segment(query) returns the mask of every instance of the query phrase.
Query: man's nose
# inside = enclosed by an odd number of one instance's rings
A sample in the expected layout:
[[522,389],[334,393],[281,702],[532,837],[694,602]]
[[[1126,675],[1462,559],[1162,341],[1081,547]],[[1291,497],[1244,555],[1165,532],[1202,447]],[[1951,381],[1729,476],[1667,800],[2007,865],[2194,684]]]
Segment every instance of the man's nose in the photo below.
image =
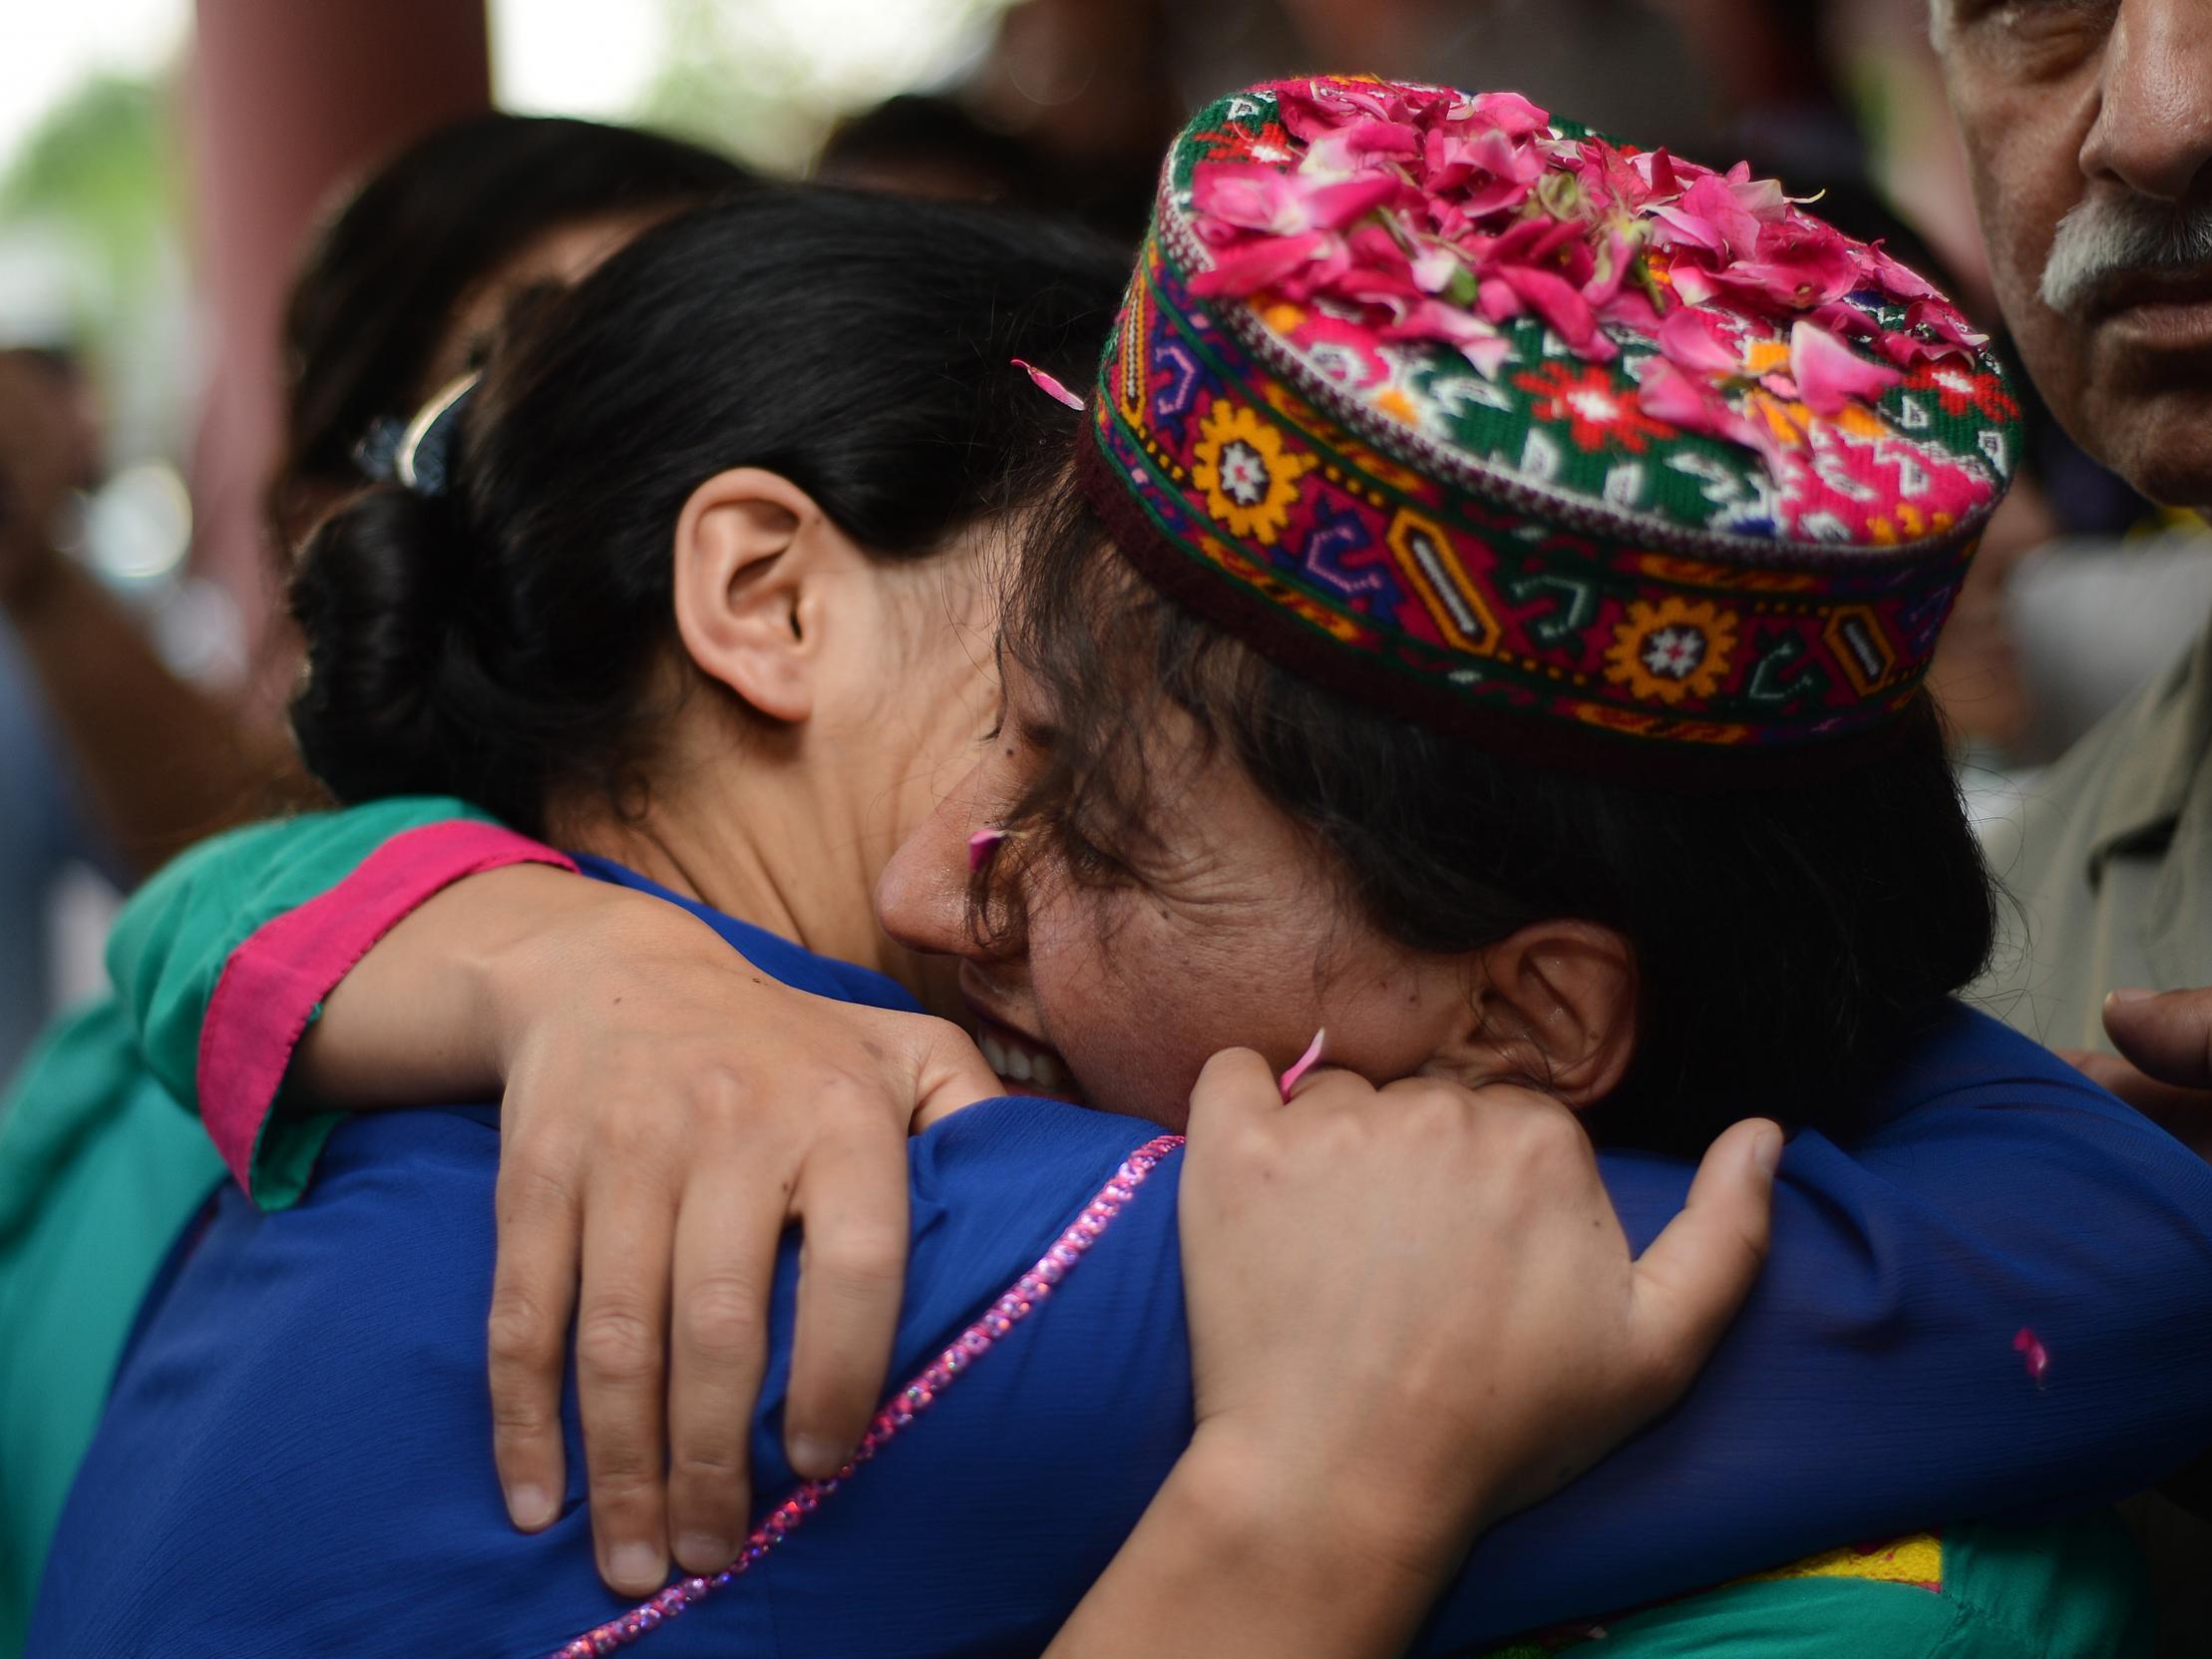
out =
[[2178,203],[2206,185],[2212,158],[2212,0],[2121,0],[2105,46],[2099,112],[2082,149],[2082,171],[2092,180],[2113,179],[2139,195]]

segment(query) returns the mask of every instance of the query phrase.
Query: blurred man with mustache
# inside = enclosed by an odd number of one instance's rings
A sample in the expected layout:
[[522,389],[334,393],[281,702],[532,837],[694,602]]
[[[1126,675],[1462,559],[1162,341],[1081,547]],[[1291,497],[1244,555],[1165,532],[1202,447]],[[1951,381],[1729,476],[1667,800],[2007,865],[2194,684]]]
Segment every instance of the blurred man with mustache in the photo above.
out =
[[[1932,33],[1967,149],[1998,295],[2028,372],[2073,438],[2156,502],[2212,510],[2212,0],[1932,0]],[[2020,901],[2014,938],[1985,985],[1994,1013],[2061,1050],[2097,1079],[2212,1152],[2212,626],[2182,661],[2097,727],[2038,781],[2022,816],[1990,836],[1991,864]],[[2160,1579],[2163,1653],[2212,1652],[2212,1528],[2155,1499],[2140,1520]],[[2206,1480],[2174,1488],[2201,1510]]]
[[[2212,509],[2212,0],[1932,0],[1932,30],[1969,155],[1998,295],[2030,375],[2073,438],[2153,499],[2179,508]],[[1992,836],[1992,863],[2020,902],[2024,925],[1987,986],[2000,1016],[2078,1058],[2098,1078],[2210,1150],[2212,1146],[2212,630],[2183,661],[2106,721],[2038,781],[2025,815]]]

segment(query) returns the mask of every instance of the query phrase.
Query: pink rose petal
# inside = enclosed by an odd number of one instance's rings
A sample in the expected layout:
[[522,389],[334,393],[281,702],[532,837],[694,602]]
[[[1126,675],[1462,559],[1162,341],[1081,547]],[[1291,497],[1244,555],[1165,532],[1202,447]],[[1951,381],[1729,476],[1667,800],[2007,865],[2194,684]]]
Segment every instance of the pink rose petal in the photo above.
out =
[[1325,1029],[1316,1033],[1303,1054],[1279,1079],[1282,1097],[1288,1102],[1298,1082],[1320,1061],[1325,1039]]
[[1679,368],[1709,375],[1732,376],[1744,371],[1741,350],[1723,335],[1717,319],[1712,313],[1686,306],[1673,312],[1659,325],[1657,340],[1665,359]]
[[1889,255],[1877,244],[1868,249],[1874,272],[1883,290],[1892,298],[1907,301],[1943,300],[1937,289],[1916,271]]
[[2025,1327],[2013,1338],[2013,1348],[2022,1355],[2028,1378],[2038,1387],[2043,1386],[2049,1363],[2048,1351],[2032,1330]]
[[1476,118],[1489,122],[1510,137],[1521,138],[1549,132],[1550,115],[1521,94],[1508,91],[1479,94],[1473,101],[1472,108]]
[[1715,298],[1719,290],[1707,270],[1700,266],[1676,258],[1669,268],[1667,274],[1674,292],[1686,305],[1701,306]]
[[1429,249],[1411,260],[1411,272],[1414,284],[1421,292],[1432,295],[1440,293],[1449,286],[1455,274],[1463,267],[1457,255],[1447,248]]
[[1989,336],[1973,328],[1953,306],[1940,298],[1917,301],[1907,311],[1907,328],[1928,329],[1935,337],[1933,341],[1920,342],[1932,348],[1928,354],[1937,356],[1952,355],[1975,357],[1989,344]]
[[1306,221],[1300,228],[1339,229],[1364,215],[1387,201],[1402,188],[1399,181],[1385,173],[1307,189],[1301,196]]
[[976,831],[967,839],[969,874],[975,874],[990,863],[1000,845],[1010,838],[1010,831],[993,826]]
[[1703,381],[1690,378],[1663,356],[1645,365],[1638,392],[1639,407],[1650,417],[1686,430],[1710,436],[1721,436],[1728,410],[1715,389]]
[[1383,339],[1421,339],[1443,341],[1457,347],[1486,378],[1493,378],[1511,352],[1510,343],[1495,328],[1471,311],[1434,299],[1422,299],[1407,307],[1404,315],[1380,331]]
[[1863,358],[1833,335],[1807,320],[1795,322],[1791,337],[1791,377],[1795,380],[1799,396],[1817,414],[1830,418],[1856,403],[1872,403],[1904,378],[1895,368]]
[[1506,265],[1494,272],[1497,280],[1510,288],[1575,350],[1590,361],[1611,361],[1619,350],[1599,329],[1596,312],[1575,285],[1549,271],[1525,266]]
[[1221,295],[1244,297],[1275,285],[1336,243],[1337,239],[1325,232],[1313,231],[1301,235],[1259,237],[1219,257],[1214,268],[1192,277],[1191,290],[1203,298]]
[[1715,178],[1695,181],[1681,197],[1679,215],[1700,223],[1708,233],[1718,239],[1718,250],[1734,257],[1746,257],[1757,250],[1762,225],[1759,217],[1745,207],[1735,189]]
[[1086,407],[1085,400],[1072,391],[1054,375],[1020,358],[1010,359],[1011,365],[1022,369],[1039,389],[1068,408],[1080,411]]

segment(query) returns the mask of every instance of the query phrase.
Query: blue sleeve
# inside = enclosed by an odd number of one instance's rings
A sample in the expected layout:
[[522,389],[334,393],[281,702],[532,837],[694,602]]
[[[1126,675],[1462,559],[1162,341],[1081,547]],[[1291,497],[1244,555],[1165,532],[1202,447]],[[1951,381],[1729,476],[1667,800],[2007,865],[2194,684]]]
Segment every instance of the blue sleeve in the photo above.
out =
[[[1956,1080],[1917,1078],[1916,1109],[1850,1149],[1801,1135],[1786,1155],[1770,1270],[1712,1365],[1680,1408],[1569,1490],[1486,1537],[1415,1651],[1447,1654],[1528,1628],[1688,1591],[1827,1546],[1966,1518],[2088,1506],[2155,1477],[2212,1440],[2212,1170],[2052,1061],[1996,1073],[1983,1055]],[[594,1579],[571,1393],[569,1490],[562,1520],[535,1539],[507,1527],[491,1475],[482,1325],[490,1283],[496,1113],[371,1113],[339,1130],[324,1177],[296,1210],[259,1216],[233,1192],[145,1330],[72,1497],[42,1592],[35,1655],[220,1650],[239,1659],[312,1651],[411,1655],[431,1629],[442,1653],[520,1655],[553,1648],[619,1612]],[[915,1655],[1037,1652],[1127,1534],[1187,1441],[1192,1419],[1175,1209],[1181,1158],[1165,1157],[1069,1269],[743,1577],[655,1631],[647,1654]],[[914,1246],[895,1379],[914,1379],[1051,1248],[1152,1128],[1076,1108],[1005,1100],[957,1114],[912,1144]],[[776,1350],[753,1435],[757,1487],[772,1505],[793,1485],[779,1443],[798,1250],[786,1245],[773,1306]],[[1647,1242],[1680,1206],[1688,1170],[1656,1158],[1608,1153],[1603,1167],[1632,1239]],[[2048,1374],[2032,1380],[2012,1340],[2025,1326],[2048,1349]]]
[[[1782,1166],[1770,1263],[1747,1306],[1683,1405],[1567,1491],[1490,1533],[1439,1614],[1439,1629],[1499,1631],[1648,1601],[1827,1547],[1975,1517],[2027,1520],[2079,1512],[2143,1489],[2212,1444],[2212,1167],[2042,1050],[1973,1015],[1935,1073],[1912,1079],[1917,1108],[1845,1149],[1813,1133],[1794,1138]],[[1664,1160],[1614,1152],[1601,1160],[1631,1240],[1640,1249],[1680,1209],[1690,1171]],[[2025,1330],[2048,1353],[2038,1380],[2016,1341]]]
[[[2155,1481],[2212,1441],[2212,1171],[2158,1129],[2032,1047],[1974,1022],[1908,1082],[1915,1108],[1847,1149],[1817,1134],[1798,1135],[1785,1158],[1770,1268],[1722,1349],[1682,1407],[1563,1494],[1493,1530],[1439,1608],[1420,1651],[1445,1652],[1689,1591],[1846,1542],[1974,1518],[2033,1518],[2091,1509]],[[864,1632],[846,1645],[825,1574],[889,1549],[899,1552],[902,1608],[919,1596],[943,1627],[1036,1643],[1109,1558],[1180,1451],[1191,1425],[1173,1196],[1181,1159],[1169,1159],[1037,1319],[950,1390],[889,1454],[823,1507],[848,1549],[791,1553],[768,1578],[770,1595],[824,1652],[869,1652]],[[963,1134],[946,1124],[922,1169],[949,1215],[988,1214],[1010,1161],[988,1144],[1010,1124],[978,1116]],[[1632,1241],[1641,1249],[1679,1211],[1692,1172],[1670,1159],[1611,1151],[1600,1160]],[[2048,1351],[2048,1371],[2035,1378],[2014,1339],[2026,1329]],[[762,1424],[755,1466],[782,1468],[769,1422]]]

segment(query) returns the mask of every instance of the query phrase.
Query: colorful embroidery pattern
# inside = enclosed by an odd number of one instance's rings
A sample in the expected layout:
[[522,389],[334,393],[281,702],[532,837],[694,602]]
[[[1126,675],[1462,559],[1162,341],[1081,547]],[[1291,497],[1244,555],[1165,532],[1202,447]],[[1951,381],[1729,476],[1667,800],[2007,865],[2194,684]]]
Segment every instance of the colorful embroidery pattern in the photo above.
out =
[[1153,226],[1101,374],[1081,480],[1127,556],[1164,589],[1305,675],[1425,723],[1588,769],[1627,763],[1726,771],[1728,750],[1788,748],[1841,755],[1888,723],[1915,693],[1982,529],[2019,458],[2018,410],[1995,363],[1951,308],[1901,265],[1817,222],[1772,188],[1605,142],[1516,101],[1345,79],[1282,83],[1241,93],[1206,110],[1168,158]]
[[1234,535],[1273,547],[1288,522],[1289,508],[1297,497],[1297,480],[1316,463],[1309,455],[1286,454],[1281,434],[1263,423],[1255,411],[1223,400],[1211,405],[1193,452],[1192,482],[1204,493],[1208,512]]
[[1181,1135],[1161,1135],[1135,1150],[1038,1262],[878,1414],[851,1463],[830,1479],[806,1481],[749,1535],[744,1550],[728,1567],[710,1577],[689,1577],[556,1649],[550,1659],[589,1659],[614,1653],[737,1580],[802,1526],[806,1518],[934,1402],[952,1383],[1050,1295],[1138,1192],[1160,1161],[1185,1143]]

